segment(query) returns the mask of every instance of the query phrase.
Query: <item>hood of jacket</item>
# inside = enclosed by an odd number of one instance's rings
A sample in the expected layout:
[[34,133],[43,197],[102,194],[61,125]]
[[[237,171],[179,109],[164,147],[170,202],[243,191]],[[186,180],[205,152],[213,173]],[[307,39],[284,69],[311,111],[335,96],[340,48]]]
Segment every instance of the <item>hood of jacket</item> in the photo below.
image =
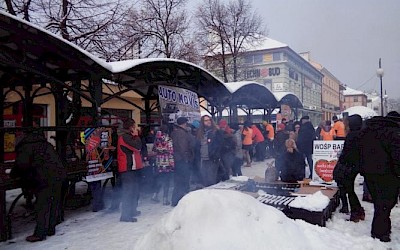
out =
[[348,123],[350,131],[356,131],[361,129],[362,127],[362,119],[360,115],[355,114],[355,115],[348,116]]

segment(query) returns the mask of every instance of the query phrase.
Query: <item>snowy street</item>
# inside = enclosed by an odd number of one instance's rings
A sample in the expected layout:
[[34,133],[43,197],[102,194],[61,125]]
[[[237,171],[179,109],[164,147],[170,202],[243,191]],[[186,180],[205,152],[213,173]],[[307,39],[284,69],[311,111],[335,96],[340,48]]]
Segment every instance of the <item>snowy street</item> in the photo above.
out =
[[[108,213],[104,210],[96,213],[91,212],[91,207],[87,206],[74,210],[66,210],[65,221],[56,227],[56,235],[49,237],[44,241],[35,243],[26,242],[24,238],[33,232],[34,224],[34,216],[24,217],[25,210],[20,201],[15,210],[15,218],[12,222],[13,228],[13,239],[0,244],[0,249],[139,249],[272,249],[400,249],[400,208],[398,204],[392,211],[392,243],[383,243],[370,237],[370,230],[373,213],[373,207],[371,203],[361,202],[366,211],[366,220],[358,223],[346,221],[350,216],[338,213],[339,207],[327,223],[327,227],[323,228],[298,220],[291,220],[278,210],[272,207],[262,204],[252,197],[236,191],[207,189],[193,192],[183,198],[176,208],[155,203],[151,201],[151,194],[142,194],[138,208],[141,212],[137,223],[129,223],[119,222],[120,212]],[[242,168],[243,174],[251,178],[255,176],[264,177],[265,162],[253,163],[251,168]],[[356,192],[361,199],[362,193],[362,177],[358,177],[356,181]],[[9,207],[12,198],[19,194],[19,190],[7,191]],[[77,192],[85,192],[86,183],[80,182],[77,186]],[[109,206],[109,197],[111,186],[106,189],[106,206]]]

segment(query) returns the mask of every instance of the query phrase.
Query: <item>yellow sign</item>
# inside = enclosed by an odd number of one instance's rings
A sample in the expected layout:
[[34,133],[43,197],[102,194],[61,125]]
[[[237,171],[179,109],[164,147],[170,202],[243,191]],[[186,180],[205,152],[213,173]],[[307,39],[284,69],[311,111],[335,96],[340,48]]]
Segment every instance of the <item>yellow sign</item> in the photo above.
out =
[[15,134],[7,133],[5,133],[4,136],[4,152],[7,153],[11,153],[15,151]]

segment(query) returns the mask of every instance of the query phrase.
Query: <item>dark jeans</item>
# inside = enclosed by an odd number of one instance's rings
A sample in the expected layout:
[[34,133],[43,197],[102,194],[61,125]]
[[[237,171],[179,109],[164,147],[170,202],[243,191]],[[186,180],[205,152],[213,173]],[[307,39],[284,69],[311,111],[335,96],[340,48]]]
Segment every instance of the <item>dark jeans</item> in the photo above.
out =
[[202,160],[201,163],[200,168],[200,172],[202,179],[202,183],[204,187],[207,187],[213,185],[217,183],[217,179],[219,164],[218,162],[215,162],[211,160]]
[[175,161],[174,183],[174,187],[172,196],[171,203],[172,206],[176,206],[180,199],[186,194],[190,191],[190,163],[189,163],[182,161]]
[[[361,209],[361,204],[354,190],[354,184],[356,176],[356,174],[351,174],[351,176],[347,177],[350,179],[345,180],[342,184],[338,184],[339,186],[340,197],[342,202],[343,207],[347,207],[348,209],[348,204],[349,201],[351,211],[353,212],[358,211]],[[347,200],[347,198],[348,199],[348,203]]]
[[234,152],[226,152],[222,154],[222,164],[220,164],[220,167],[223,167],[223,171],[222,175],[220,179],[223,181],[228,180],[230,175],[232,174],[232,169],[234,161]]
[[101,180],[97,181],[89,182],[88,185],[91,191],[92,199],[92,211],[95,212],[102,210],[104,208],[103,193],[102,187]]
[[36,195],[36,202],[35,206],[36,214],[36,226],[34,231],[34,235],[39,237],[44,238],[50,233],[54,234],[57,221],[60,215],[59,215],[61,203],[61,194],[62,182],[56,183],[35,193]]
[[265,141],[261,142],[258,142],[255,147],[255,157],[257,161],[263,161],[265,159],[266,155],[266,146]]
[[275,157],[274,145],[274,141],[272,139],[272,141],[268,139],[266,141],[266,145],[268,149],[266,153],[266,156],[269,158]]
[[136,170],[132,171],[129,171],[121,173],[120,174],[122,189],[122,197],[121,216],[121,220],[129,220],[135,217],[137,209],[139,197],[140,188],[141,174],[142,174],[140,170]]
[[399,184],[400,180],[395,176],[390,174],[386,175],[365,174],[364,178],[365,177],[367,185],[372,197],[374,205],[374,215],[372,223],[371,231],[371,235],[376,237],[389,236],[391,232],[391,223],[390,216],[391,210],[397,202],[399,193]]
[[243,164],[243,158],[234,157],[233,163],[232,166],[232,176],[242,176],[241,167]]

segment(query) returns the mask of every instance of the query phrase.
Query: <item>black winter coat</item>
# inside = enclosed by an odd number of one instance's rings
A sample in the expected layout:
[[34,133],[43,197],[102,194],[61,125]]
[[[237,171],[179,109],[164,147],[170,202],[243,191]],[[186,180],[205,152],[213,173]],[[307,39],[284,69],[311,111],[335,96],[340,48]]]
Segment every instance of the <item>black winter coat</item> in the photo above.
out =
[[66,177],[66,169],[54,148],[46,139],[43,134],[32,132],[34,133],[29,133],[16,145],[16,156],[15,165],[12,170],[11,177],[16,178],[21,178],[21,182],[23,187],[33,191],[39,191],[51,186],[51,185],[62,182]]
[[288,152],[284,153],[281,157],[282,162],[281,169],[281,180],[285,182],[294,182],[299,181],[304,179],[305,175],[305,162],[304,158],[301,153],[297,152],[299,151],[294,150],[293,153]]
[[376,174],[381,175],[392,174],[400,177],[400,127],[396,122],[384,117],[374,117],[366,122],[366,127],[360,131],[359,137],[360,159],[360,174]]
[[299,131],[298,136],[297,142],[297,146],[300,152],[308,155],[313,153],[313,142],[315,138],[315,130],[311,122],[307,122],[303,124],[302,124]]

